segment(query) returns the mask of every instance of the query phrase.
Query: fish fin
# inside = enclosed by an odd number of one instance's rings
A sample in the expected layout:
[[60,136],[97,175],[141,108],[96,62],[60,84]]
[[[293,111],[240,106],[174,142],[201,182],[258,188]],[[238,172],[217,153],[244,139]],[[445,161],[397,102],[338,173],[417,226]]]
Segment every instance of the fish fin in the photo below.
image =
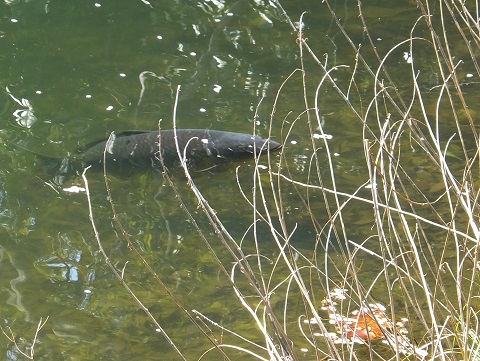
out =
[[131,135],[139,134],[150,133],[154,131],[138,130],[130,130],[128,131],[124,131],[120,133],[116,134],[116,137],[130,136]]
[[25,141],[18,142],[20,143],[8,142],[14,147],[21,150],[35,155],[40,161],[40,168],[42,169],[42,173],[47,174],[54,177],[53,178],[54,183],[61,185],[68,179],[71,174],[72,167],[70,158],[64,156],[45,154],[34,149]]
[[[82,146],[75,151],[78,153],[82,153],[96,145],[100,143],[105,142],[110,138],[108,137],[106,138],[105,138],[88,143],[87,144]],[[117,134],[115,133],[116,138],[129,136],[139,134],[149,133],[152,131],[135,130],[131,130],[129,131],[125,131]]]
[[60,160],[64,157],[63,156],[59,155],[46,154],[42,152],[32,148],[34,148],[30,143],[29,145],[27,141],[24,140],[17,143],[10,141],[7,142],[15,148],[16,148],[29,153],[35,154],[35,155],[48,160]]

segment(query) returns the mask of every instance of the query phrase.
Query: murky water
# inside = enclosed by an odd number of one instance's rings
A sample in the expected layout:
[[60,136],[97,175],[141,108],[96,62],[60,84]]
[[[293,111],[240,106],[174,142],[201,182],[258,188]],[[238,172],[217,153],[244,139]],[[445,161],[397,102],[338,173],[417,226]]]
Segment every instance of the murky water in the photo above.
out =
[[[93,141],[104,139],[111,131],[150,130],[171,128],[177,85],[181,86],[177,108],[176,126],[180,128],[207,128],[248,133],[269,134],[270,116],[277,92],[286,78],[301,65],[296,35],[274,2],[241,0],[222,1],[142,0],[88,1],[4,1],[0,5],[0,290],[0,323],[6,332],[11,328],[22,351],[29,348],[38,320],[48,318],[35,347],[35,360],[140,360],[177,359],[176,354],[108,268],[99,250],[88,216],[87,195],[70,191],[85,185],[79,175],[72,174],[59,185],[39,154],[60,158]],[[188,310],[196,309],[216,322],[248,336],[255,342],[262,337],[234,294],[232,288],[178,200],[178,194],[223,263],[230,265],[231,257],[218,240],[180,171],[173,171],[172,178],[179,194],[174,192],[160,173],[155,171],[111,177],[109,182],[118,217],[134,245],[180,304]],[[94,217],[103,246],[118,271],[188,359],[197,359],[212,346],[179,308],[128,245],[114,221],[101,172],[88,171]],[[197,173],[194,180],[235,240],[242,240],[245,252],[253,252],[252,209],[240,193],[238,182],[250,193],[254,162],[243,162],[220,172]],[[338,184],[346,191],[353,191],[366,181],[361,125],[335,92],[321,90],[318,106],[323,116],[325,131],[332,136],[330,149],[335,156]],[[293,123],[292,132],[284,146],[286,159],[297,179],[307,180],[312,147],[305,115],[297,117],[305,108],[299,70],[281,91],[272,123],[272,136],[279,142]],[[348,85],[355,57],[321,0],[285,2],[285,10],[295,22],[305,10],[305,30],[310,46],[331,65],[350,64],[350,70],[340,68],[335,74],[340,84]],[[407,37],[418,15],[415,4],[405,1],[390,1],[363,9],[377,51],[382,54]],[[298,227],[291,240],[307,254],[313,255],[317,233],[308,212],[291,187],[283,194],[288,227]],[[349,29],[353,42],[365,44],[365,56],[378,63],[357,19],[357,2],[341,1],[334,3],[341,22]],[[365,205],[349,212],[350,237],[364,240],[371,230],[370,207]],[[388,59],[390,76],[401,81],[407,65],[404,55],[410,45],[404,44]],[[307,92],[313,96],[323,74],[314,62],[306,58]],[[276,248],[265,225],[258,226],[263,256],[276,258]],[[0,358],[12,360],[25,359],[11,341],[0,335]],[[361,100],[371,85],[367,80],[355,83],[351,102],[366,109]],[[426,73],[424,87],[437,85],[438,75],[430,67],[427,53],[424,64],[419,56],[419,65]],[[320,221],[328,221],[321,194],[309,196]],[[430,178],[422,160],[417,160],[418,173],[427,188],[442,180]],[[245,344],[226,332],[219,342]],[[299,357],[314,359],[314,353],[298,351]],[[248,359],[248,355],[232,352],[232,359]],[[405,80],[406,86],[398,91],[408,94],[410,80]],[[218,359],[219,354],[213,351],[204,359]],[[321,161],[328,157],[320,151]],[[239,164],[238,179],[234,168]]]

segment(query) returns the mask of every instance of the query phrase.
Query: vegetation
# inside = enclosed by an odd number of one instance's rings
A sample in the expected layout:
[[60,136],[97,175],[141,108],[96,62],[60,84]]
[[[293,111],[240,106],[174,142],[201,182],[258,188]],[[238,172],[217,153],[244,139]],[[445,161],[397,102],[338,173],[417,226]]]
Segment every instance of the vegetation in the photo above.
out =
[[[279,157],[261,154],[249,184],[238,176],[238,188],[251,209],[251,225],[244,238],[253,241],[254,251],[232,235],[200,190],[184,164],[185,176],[203,214],[211,226],[207,229],[198,222],[196,213],[184,206],[183,197],[166,169],[164,175],[187,216],[210,251],[220,275],[230,286],[236,296],[237,306],[247,311],[263,339],[223,325],[206,310],[194,310],[175,296],[136,248],[112,206],[118,228],[159,286],[163,288],[204,338],[206,352],[197,359],[208,358],[278,360],[316,359],[355,360],[431,359],[440,360],[480,360],[479,283],[480,262],[478,252],[480,239],[478,178],[479,142],[476,122],[477,104],[475,84],[469,81],[480,76],[477,58],[480,45],[479,7],[464,1],[416,1],[418,17],[408,37],[381,55],[364,18],[365,12],[362,3],[358,3],[358,19],[363,25],[363,34],[371,45],[368,49],[357,46],[328,0],[322,3],[343,37],[342,42],[352,53],[352,64],[334,64],[313,45],[315,34],[308,34],[308,13],[294,20],[275,2],[297,35],[299,68],[288,77],[279,90],[271,114],[271,132],[282,122],[282,142],[289,145],[298,129],[307,125],[310,141],[311,157],[302,165],[308,169],[308,177],[299,177],[298,166],[288,146]],[[357,142],[363,146],[364,163],[351,165],[364,181],[358,184],[350,182],[348,175],[338,173],[336,164],[343,160],[330,145],[331,135],[324,128],[328,118],[320,104],[327,92],[335,105],[356,118]],[[122,271],[112,265],[97,233],[98,245],[112,271],[181,359],[190,359],[124,279]],[[314,252],[301,251],[292,241],[300,231],[299,218],[306,219],[316,231]],[[296,114],[283,115],[279,110],[287,88],[303,94],[304,107]],[[398,61],[400,54],[405,56],[403,77],[389,73],[389,65]],[[276,249],[267,253],[262,245],[266,230]],[[345,219],[352,219],[351,214],[358,214],[358,224],[349,224]],[[220,254],[214,244],[219,244],[227,251]],[[425,68],[437,76],[425,78]],[[91,222],[95,230],[95,216],[90,209]],[[83,173],[88,196],[88,180]]]
[[[283,121],[283,143],[288,144],[299,123],[307,121],[313,151],[308,162],[308,179],[297,179],[288,148],[283,151],[279,161],[266,155],[270,168],[264,169],[258,161],[251,184],[237,183],[252,211],[251,235],[256,245],[256,252],[246,251],[239,240],[233,238],[197,186],[185,165],[184,170],[189,184],[214,232],[234,261],[233,265],[216,253],[210,239],[189,210],[184,210],[213,255],[221,274],[228,280],[238,299],[264,337],[262,342],[250,340],[248,336],[222,326],[205,311],[190,310],[187,305],[177,304],[213,345],[205,354],[220,352],[223,357],[238,357],[238,351],[262,360],[325,359],[404,359],[480,360],[478,306],[479,272],[478,245],[480,234],[478,219],[478,139],[475,121],[474,95],[468,92],[468,74],[480,76],[475,54],[480,45],[478,11],[462,2],[432,4],[418,0],[417,5],[420,16],[411,31],[411,37],[397,44],[382,57],[377,51],[365,21],[364,34],[372,46],[367,61],[361,48],[356,46],[327,0],[324,4],[355,55],[352,65],[330,65],[328,57],[323,60],[311,46],[303,29],[306,13],[296,22],[284,11],[284,16],[298,35],[300,69],[289,76],[276,96],[278,101],[287,85],[299,75],[303,81],[300,91],[304,94],[304,111]],[[365,175],[364,182],[353,189],[340,180],[319,105],[321,94],[334,91],[360,123],[365,163],[357,165]],[[305,255],[291,241],[297,231],[288,210],[293,201],[305,209],[317,233],[315,253]],[[393,56],[403,49],[408,70],[402,79],[394,80],[386,66]],[[362,225],[369,233],[363,239],[350,235],[355,228],[343,221],[345,212],[357,212],[365,218]],[[267,257],[262,250],[259,229],[266,226],[277,247],[276,258]],[[421,68],[426,60],[433,62],[438,79],[434,86],[426,86]],[[277,101],[271,113],[271,127],[278,127]],[[350,77],[346,89],[337,79],[339,73]],[[451,38],[462,39],[462,57],[453,52],[460,48]],[[164,334],[181,358],[186,359],[181,350]],[[363,21],[364,12],[360,2],[358,17]],[[375,302],[373,294],[381,294],[383,302]],[[159,331],[164,331],[145,307]],[[166,171],[171,188],[177,189]],[[112,268],[122,283],[122,275]],[[295,199],[287,193],[296,191]],[[160,278],[152,271],[152,275],[161,283]]]

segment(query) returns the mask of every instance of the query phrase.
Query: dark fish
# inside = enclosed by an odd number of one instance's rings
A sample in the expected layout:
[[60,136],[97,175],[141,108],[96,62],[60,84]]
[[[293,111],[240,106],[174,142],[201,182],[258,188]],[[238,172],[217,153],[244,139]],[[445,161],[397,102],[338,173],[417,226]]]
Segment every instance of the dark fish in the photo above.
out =
[[90,144],[83,148],[75,159],[81,161],[86,165],[93,165],[103,163],[105,148],[106,151],[107,166],[126,168],[137,167],[145,167],[159,165],[160,155],[166,166],[180,164],[176,146],[177,141],[182,157],[184,153],[188,164],[215,165],[226,161],[253,158],[257,154],[279,150],[282,146],[277,142],[248,134],[204,129],[177,129],[176,131],[172,130],[150,131],[151,132],[138,131],[126,132],[115,136],[110,142],[103,140]]

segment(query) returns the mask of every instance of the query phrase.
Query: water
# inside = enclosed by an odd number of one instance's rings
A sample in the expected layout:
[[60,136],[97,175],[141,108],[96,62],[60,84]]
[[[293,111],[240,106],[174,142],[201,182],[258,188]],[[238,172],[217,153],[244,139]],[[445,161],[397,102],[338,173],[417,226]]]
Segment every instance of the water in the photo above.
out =
[[[22,351],[30,345],[38,320],[48,318],[35,347],[35,360],[140,360],[179,359],[106,265],[91,229],[86,194],[64,191],[72,186],[85,187],[80,176],[72,176],[59,186],[45,169],[41,158],[14,145],[19,144],[40,154],[63,157],[90,142],[107,137],[109,133],[137,129],[171,128],[177,85],[181,85],[175,125],[180,128],[208,128],[249,133],[254,129],[260,136],[268,136],[272,108],[283,81],[301,64],[295,35],[279,8],[266,1],[185,1],[177,0],[77,2],[75,1],[3,1],[0,5],[0,145],[1,149],[0,186],[0,322],[6,333],[11,328]],[[117,214],[133,243],[179,303],[189,311],[195,308],[213,320],[261,342],[261,335],[234,295],[230,286],[167,182],[157,172],[146,172],[127,177],[111,177],[109,185]],[[95,219],[103,245],[117,270],[124,273],[125,280],[189,360],[199,358],[211,345],[189,321],[133,252],[115,224],[101,173],[90,171],[88,176]],[[334,90],[321,91],[319,102],[339,178],[344,191],[353,191],[366,180],[361,125]],[[356,56],[339,32],[326,7],[319,1],[299,1],[282,4],[295,22],[305,10],[305,30],[308,42],[329,65],[350,64],[350,70],[341,68],[334,74],[340,84],[348,85]],[[284,138],[289,125],[296,123],[284,148],[293,173],[305,181],[312,151],[305,114],[294,120],[305,109],[300,72],[296,72],[281,92],[272,124],[272,135],[276,141]],[[223,172],[196,174],[195,181],[235,240],[243,239],[245,250],[253,252],[251,208],[239,192],[234,166]],[[393,1],[363,9],[380,54],[406,38],[418,15],[414,3]],[[310,215],[291,187],[284,193],[288,227],[298,227],[291,241],[308,254],[313,254],[317,232],[311,224]],[[171,175],[183,201],[225,265],[231,266],[232,258],[219,242],[180,171]],[[348,27],[354,42],[363,44],[371,62],[377,62],[358,22],[356,2],[333,2],[342,23]],[[353,239],[365,239],[371,231],[370,206],[346,212]],[[365,110],[368,104],[360,104],[372,83],[359,67],[359,81],[355,82],[352,102]],[[309,57],[304,64],[308,75],[306,87],[311,100],[323,73]],[[392,77],[402,79],[407,64],[402,55],[409,50],[406,43],[388,61]],[[6,337],[0,337],[1,359],[18,360],[25,359]],[[248,195],[251,188],[253,163],[240,163],[239,182]],[[276,257],[276,248],[265,226],[259,225],[265,257]],[[310,195],[320,223],[329,220],[323,212],[323,196]],[[427,73],[425,86],[436,85],[438,74],[419,58],[419,66]],[[222,342],[244,344],[226,333]],[[297,352],[302,358],[312,359],[314,354]],[[232,351],[232,359],[249,358]],[[214,350],[206,358],[219,359]],[[326,155],[320,151],[320,159],[326,162]],[[428,174],[419,160],[418,168]],[[408,93],[409,86],[399,92]]]

